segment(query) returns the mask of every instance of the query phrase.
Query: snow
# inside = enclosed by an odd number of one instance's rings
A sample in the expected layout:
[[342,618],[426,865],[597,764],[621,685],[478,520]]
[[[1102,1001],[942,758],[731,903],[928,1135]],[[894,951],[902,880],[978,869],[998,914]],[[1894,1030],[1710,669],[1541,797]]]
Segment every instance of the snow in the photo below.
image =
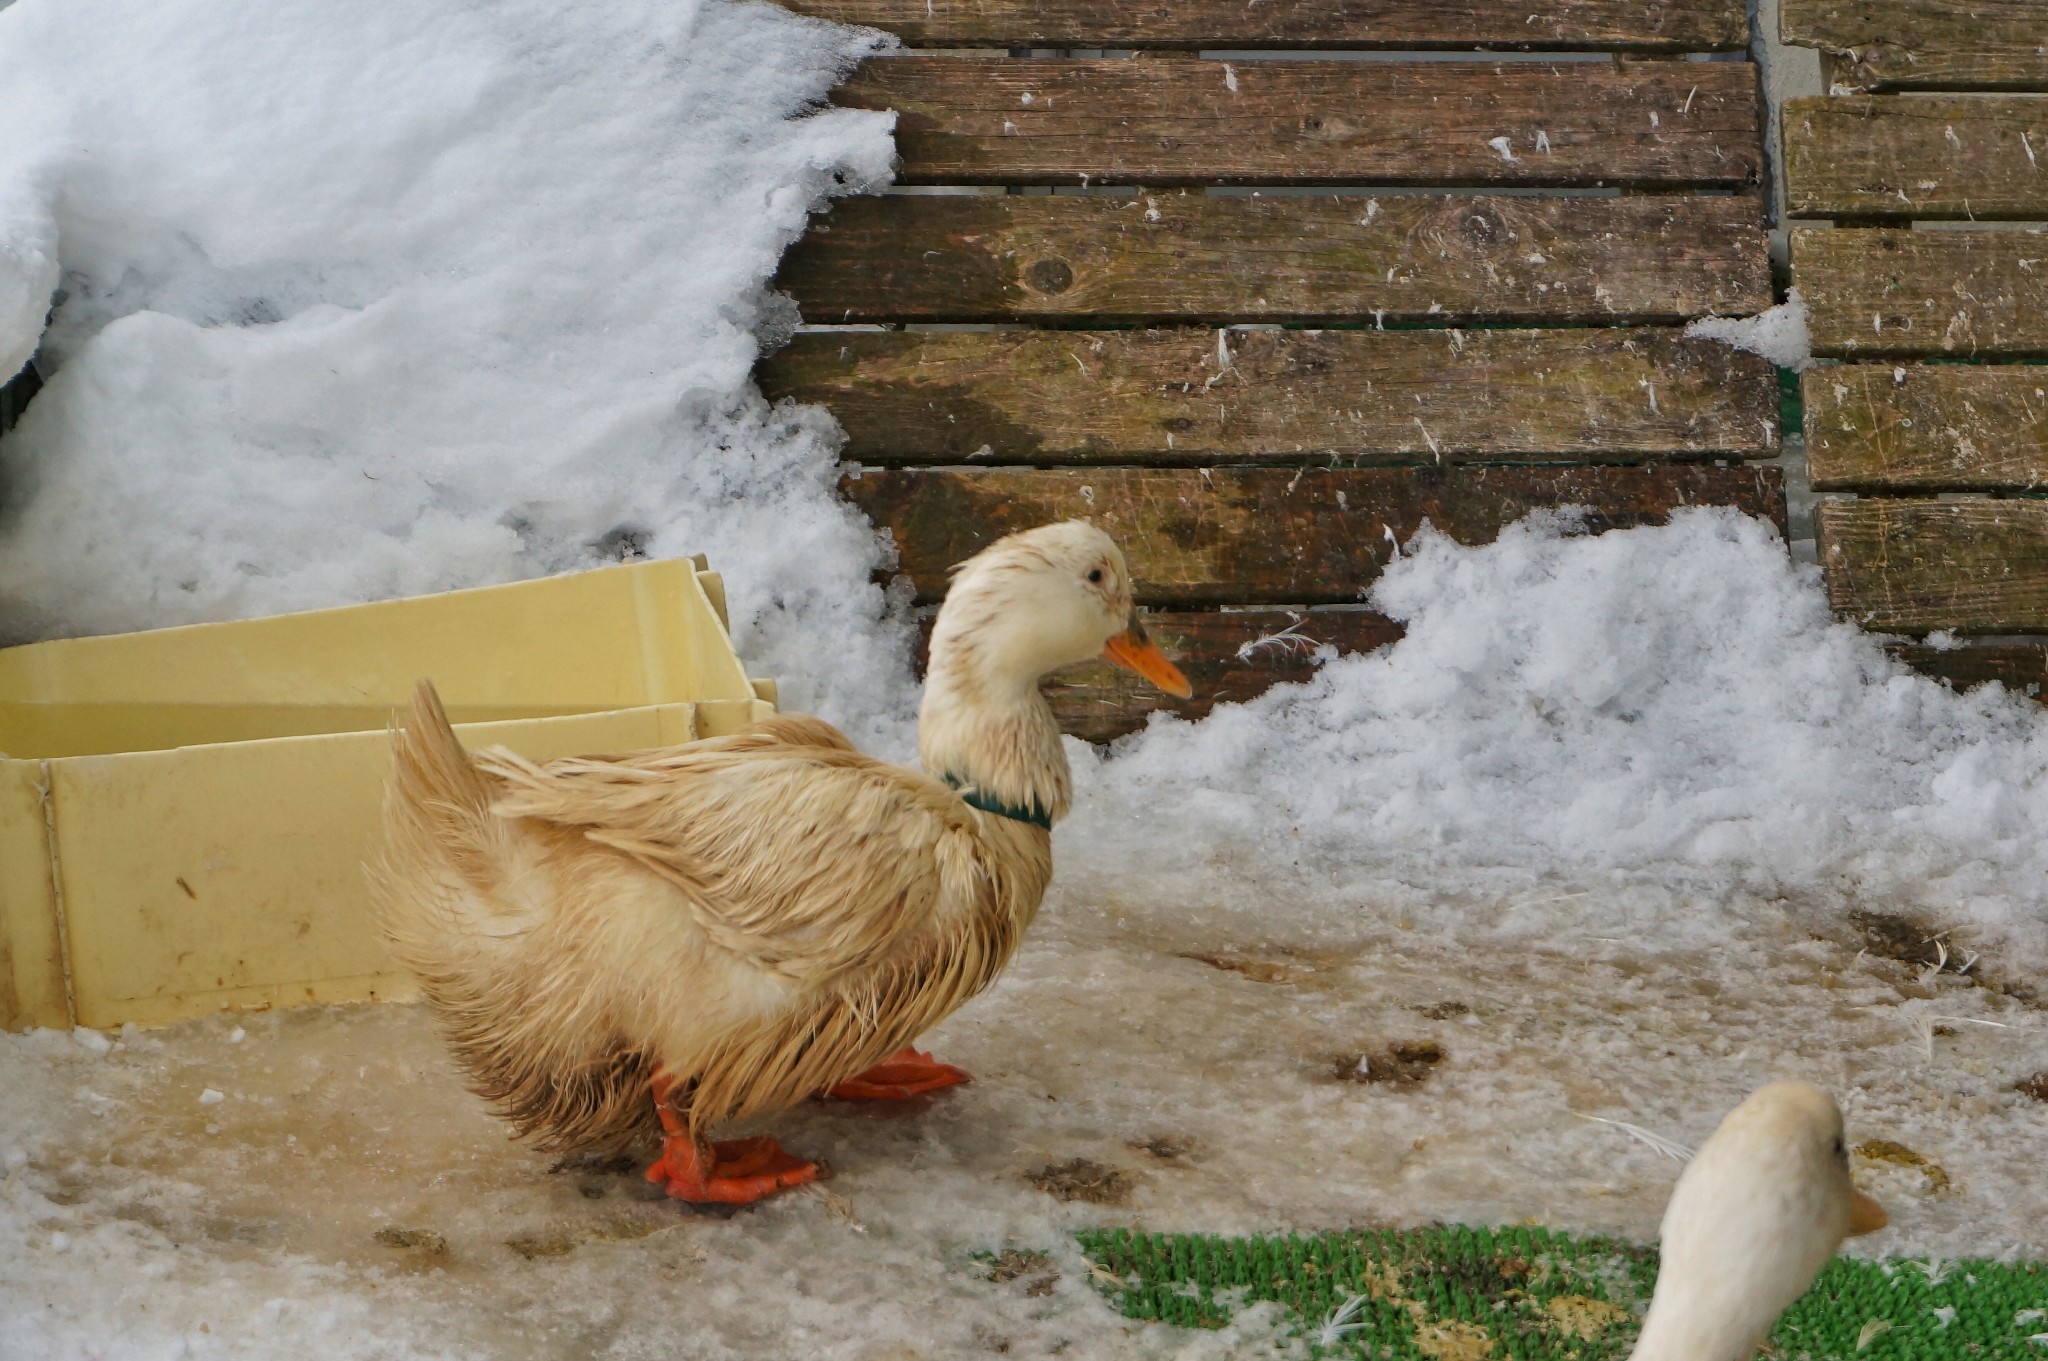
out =
[[[1995,688],[1960,696],[1889,661],[1876,639],[1830,615],[1814,567],[1792,564],[1773,529],[1729,510],[1683,510],[1669,525],[1581,538],[1566,518],[1532,519],[1476,550],[1431,533],[1414,540],[1373,590],[1372,603],[1407,624],[1407,637],[1388,651],[1330,661],[1309,684],[1278,688],[1196,725],[1158,719],[1106,765],[1082,758],[1078,806],[1056,849],[1112,890],[1143,876],[1196,888],[1218,863],[1261,863],[1254,897],[1284,883],[1302,901],[1332,901],[1398,880],[1444,928],[1520,937],[1568,930],[1652,931],[1671,944],[1716,940],[1748,899],[1794,897],[1838,906],[1874,901],[1939,917],[1971,949],[2003,951],[2016,968],[2048,965],[2048,849],[2040,832],[2048,784],[2048,723],[2037,706]],[[1459,892],[1501,895],[1476,921]],[[1595,893],[1558,900],[1548,884]],[[1725,907],[1680,910],[1688,895]]]
[[1803,373],[1814,364],[1806,305],[1799,290],[1795,287],[1789,290],[1786,301],[1750,318],[1703,318],[1687,325],[1684,335],[1719,340],[1736,348],[1764,356],[1781,368]]
[[[909,1112],[810,1106],[771,1123],[793,1150],[830,1159],[836,1180],[725,1219],[643,1199],[630,1171],[548,1171],[464,1096],[423,1012],[411,1006],[328,1009],[0,1040],[0,1357],[726,1357],[790,1349],[828,1357],[1256,1355],[1272,1341],[1270,1314],[1197,1338],[1128,1323],[1100,1303],[1063,1233],[1084,1222],[1225,1231],[1462,1219],[1652,1236],[1676,1168],[1611,1122],[1694,1145],[1745,1092],[1776,1076],[1815,1079],[1843,1100],[1853,1136],[1904,1142],[1947,1170],[1947,1192],[1915,1168],[1858,1164],[1897,1226],[1858,1252],[2048,1256],[2048,1127],[2013,1082],[2048,1066],[2032,980],[2048,965],[2048,727],[2038,709],[1993,687],[1962,697],[1904,671],[1827,609],[1817,578],[1761,523],[1695,510],[1664,526],[1588,538],[1549,516],[1475,549],[1418,537],[1363,603],[1407,621],[1405,640],[1194,724],[1159,718],[1105,759],[1074,742],[1078,795],[1043,918],[1005,979],[929,1038],[979,1081]],[[481,7],[18,0],[0,17],[0,369],[35,353],[48,383],[0,446],[0,636],[15,639],[246,615],[533,575],[640,553],[708,552],[730,582],[738,647],[794,708],[821,712],[885,755],[912,750],[906,597],[870,585],[882,542],[835,494],[837,432],[822,411],[766,405],[747,374],[792,319],[764,285],[813,206],[888,178],[888,118],[817,105],[873,37],[731,0],[628,1],[564,15],[530,0]],[[1027,1175],[1082,1156],[1138,1178],[1128,1206],[1058,1202]],[[1697,330],[1798,367],[1806,351],[1798,303]],[[1013,1245],[1055,1254],[1056,1283],[988,1282],[971,1254]],[[1436,1042],[1446,1057],[1417,1083],[1352,1082],[1398,1042]],[[1876,924],[1942,940],[1943,969],[1887,960]]]
[[112,0],[21,0],[0,22],[0,366],[9,374],[35,345],[60,267],[63,295],[39,344],[47,385],[0,447],[9,516],[0,537],[0,641],[235,617],[531,576],[646,553],[708,552],[741,583],[754,660],[791,675],[823,636],[852,666],[901,674],[899,634],[878,628],[880,592],[853,588],[879,560],[873,530],[831,494],[836,433],[818,412],[772,412],[749,384],[760,341],[791,321],[763,286],[814,203],[887,180],[893,152],[890,115],[816,108],[842,71],[881,39],[767,6],[714,0],[635,0],[564,13],[534,0],[478,7],[284,0],[258,8],[185,0],[137,8]]

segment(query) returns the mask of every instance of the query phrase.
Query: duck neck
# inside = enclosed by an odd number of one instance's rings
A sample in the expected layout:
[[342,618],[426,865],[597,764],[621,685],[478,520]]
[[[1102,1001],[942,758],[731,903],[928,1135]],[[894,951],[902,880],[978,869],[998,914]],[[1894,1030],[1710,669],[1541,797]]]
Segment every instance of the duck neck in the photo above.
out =
[[1038,689],[1036,676],[1022,677],[988,665],[972,645],[952,635],[943,618],[934,635],[919,723],[920,756],[925,772],[975,796],[973,801],[986,810],[1047,825],[1065,815],[1071,804],[1071,775],[1053,713]]
[[1759,1327],[1751,1316],[1754,1302],[1740,1298],[1738,1292],[1719,1291],[1721,1298],[1668,1298],[1661,1290],[1653,1304],[1635,1347],[1630,1354],[1630,1361],[1737,1361],[1754,1356],[1769,1330],[1769,1319]]

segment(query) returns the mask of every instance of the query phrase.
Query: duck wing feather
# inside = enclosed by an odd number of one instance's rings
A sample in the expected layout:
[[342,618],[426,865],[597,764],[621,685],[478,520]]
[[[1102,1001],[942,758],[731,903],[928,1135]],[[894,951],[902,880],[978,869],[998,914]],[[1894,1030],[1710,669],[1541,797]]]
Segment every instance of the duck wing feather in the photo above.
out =
[[975,816],[951,790],[921,774],[862,755],[834,726],[814,718],[782,715],[738,735],[654,751],[536,763],[498,747],[476,754],[476,766],[495,784],[492,813],[578,829],[588,841],[614,849],[674,886],[685,911],[712,942],[758,968],[800,985],[824,985],[858,965],[874,963],[973,904],[981,874]]

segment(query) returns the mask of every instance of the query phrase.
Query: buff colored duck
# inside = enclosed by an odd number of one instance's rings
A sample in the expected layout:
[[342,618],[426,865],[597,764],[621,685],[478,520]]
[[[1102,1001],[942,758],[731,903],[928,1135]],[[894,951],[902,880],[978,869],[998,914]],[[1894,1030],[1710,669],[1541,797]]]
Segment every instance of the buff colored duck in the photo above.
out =
[[1659,1282],[1631,1361],[1751,1361],[1782,1312],[1803,1294],[1846,1237],[1874,1232],[1888,1223],[1883,1207],[1851,1185],[1841,1114],[1829,1094],[1807,1083],[1779,1082],[1758,1089],[1727,1116],[1689,1164],[1676,1185],[1663,1220]]
[[1133,611],[1129,569],[1111,538],[1078,520],[1005,537],[958,568],[935,624],[919,724],[923,774],[864,756],[829,723],[803,716],[776,716],[739,735],[638,754],[533,763],[500,748],[472,755],[460,746],[430,685],[422,683],[395,746],[385,812],[387,849],[375,877],[381,929],[395,956],[418,976],[472,1088],[543,1150],[622,1145],[658,1124],[665,1142],[647,1176],[682,1201],[744,1203],[817,1178],[819,1170],[765,1138],[712,1143],[707,1134],[726,1121],[785,1108],[822,1091],[853,1099],[907,1097],[965,1081],[968,1075],[907,1046],[993,980],[1015,951],[1051,876],[1050,827],[1068,811],[1072,787],[1058,728],[1037,684],[1051,670],[1102,656],[1185,698],[1188,682],[1146,638]]

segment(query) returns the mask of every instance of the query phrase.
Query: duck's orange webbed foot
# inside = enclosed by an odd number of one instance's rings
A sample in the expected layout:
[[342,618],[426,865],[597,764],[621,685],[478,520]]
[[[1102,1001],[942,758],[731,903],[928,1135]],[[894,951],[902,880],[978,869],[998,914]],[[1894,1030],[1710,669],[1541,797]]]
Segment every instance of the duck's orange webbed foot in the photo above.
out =
[[785,1152],[773,1138],[762,1136],[721,1142],[699,1141],[669,1099],[674,1082],[658,1067],[652,1079],[652,1094],[665,1134],[663,1152],[646,1170],[646,1180],[663,1186],[669,1197],[693,1203],[748,1205],[782,1190],[821,1179],[822,1171],[816,1163],[803,1161]]
[[825,1095],[839,1100],[905,1100],[971,1081],[971,1075],[958,1067],[938,1062],[929,1053],[906,1048],[867,1070],[830,1087]]
[[820,1180],[819,1165],[801,1160],[783,1150],[773,1138],[765,1136],[701,1144],[685,1135],[672,1135],[665,1144],[663,1154],[646,1169],[647,1180],[663,1185],[668,1197],[694,1203],[748,1205],[782,1190]]

